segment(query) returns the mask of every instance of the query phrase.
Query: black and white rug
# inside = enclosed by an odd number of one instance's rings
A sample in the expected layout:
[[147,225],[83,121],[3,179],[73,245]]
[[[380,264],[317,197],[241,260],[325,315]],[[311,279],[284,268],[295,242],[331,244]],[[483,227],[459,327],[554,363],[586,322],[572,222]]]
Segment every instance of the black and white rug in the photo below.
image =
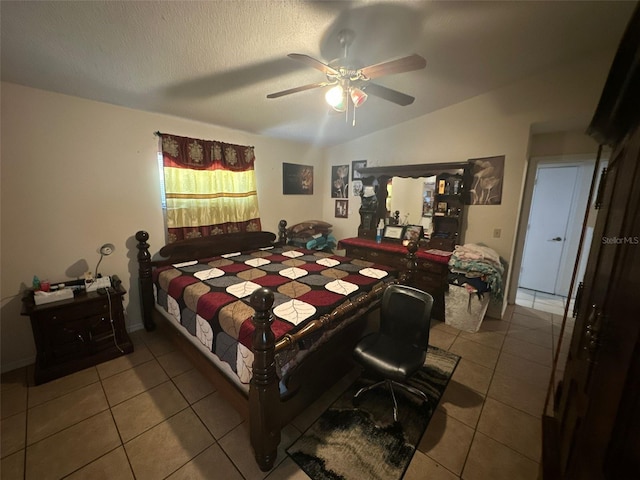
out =
[[359,397],[360,404],[357,408],[352,405],[352,397],[358,389],[372,382],[363,378],[357,380],[320,416],[298,440],[286,450],[290,457],[314,480],[360,480],[365,479],[396,480],[402,478],[412,458],[416,448],[460,359],[459,356],[434,347],[429,347],[425,366],[409,382],[427,394],[430,402],[422,403],[418,397],[402,391],[396,391],[398,406],[398,424],[393,422],[393,403],[389,391],[383,386],[366,392]]

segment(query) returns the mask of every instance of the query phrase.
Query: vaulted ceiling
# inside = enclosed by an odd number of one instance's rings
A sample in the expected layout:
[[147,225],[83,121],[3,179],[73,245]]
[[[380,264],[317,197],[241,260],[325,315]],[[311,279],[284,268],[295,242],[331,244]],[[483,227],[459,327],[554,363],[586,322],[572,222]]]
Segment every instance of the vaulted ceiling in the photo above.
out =
[[[230,0],[197,2],[159,1],[1,1],[1,80],[147,111],[158,112],[255,133],[323,145],[344,142],[451,105],[592,52],[617,45],[637,2],[591,1],[505,1],[356,1]],[[265,98],[269,93],[326,80],[324,73],[286,56],[290,53],[306,54],[327,63],[342,56],[337,34],[346,27],[356,33],[348,54],[352,65],[361,67],[417,53],[428,61],[425,69],[377,78],[376,83],[415,97],[415,103],[402,107],[372,95],[356,112],[356,125],[329,109],[324,100],[324,88],[313,89],[274,99]]]

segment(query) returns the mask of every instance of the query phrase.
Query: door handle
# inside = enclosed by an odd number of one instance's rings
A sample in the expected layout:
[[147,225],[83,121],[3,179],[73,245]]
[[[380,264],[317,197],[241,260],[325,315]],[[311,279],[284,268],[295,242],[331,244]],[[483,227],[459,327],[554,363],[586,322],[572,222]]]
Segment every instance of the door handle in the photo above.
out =
[[551,239],[548,241],[560,242],[558,241],[562,241],[564,240],[560,237],[555,237]]

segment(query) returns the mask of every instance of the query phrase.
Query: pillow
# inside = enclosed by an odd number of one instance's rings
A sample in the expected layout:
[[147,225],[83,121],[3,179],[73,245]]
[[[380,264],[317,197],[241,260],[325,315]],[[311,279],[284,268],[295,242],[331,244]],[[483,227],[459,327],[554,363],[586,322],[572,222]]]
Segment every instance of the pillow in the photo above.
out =
[[333,226],[330,224],[322,221],[314,220],[307,220],[309,221],[302,222],[292,226],[287,229],[289,234],[296,234],[303,231],[308,230],[314,230],[317,232],[321,232],[326,233]]

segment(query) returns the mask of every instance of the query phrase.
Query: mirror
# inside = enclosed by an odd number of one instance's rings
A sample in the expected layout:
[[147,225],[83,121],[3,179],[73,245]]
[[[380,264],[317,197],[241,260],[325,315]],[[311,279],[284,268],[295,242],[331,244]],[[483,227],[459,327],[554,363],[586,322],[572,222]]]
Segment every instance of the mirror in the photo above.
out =
[[423,225],[425,236],[427,236],[433,231],[432,222],[435,189],[436,187],[436,175],[432,176],[413,178],[392,177],[388,182],[387,187],[387,202],[386,207],[392,217],[394,217],[395,212],[399,212],[398,220],[400,224],[419,225]]

